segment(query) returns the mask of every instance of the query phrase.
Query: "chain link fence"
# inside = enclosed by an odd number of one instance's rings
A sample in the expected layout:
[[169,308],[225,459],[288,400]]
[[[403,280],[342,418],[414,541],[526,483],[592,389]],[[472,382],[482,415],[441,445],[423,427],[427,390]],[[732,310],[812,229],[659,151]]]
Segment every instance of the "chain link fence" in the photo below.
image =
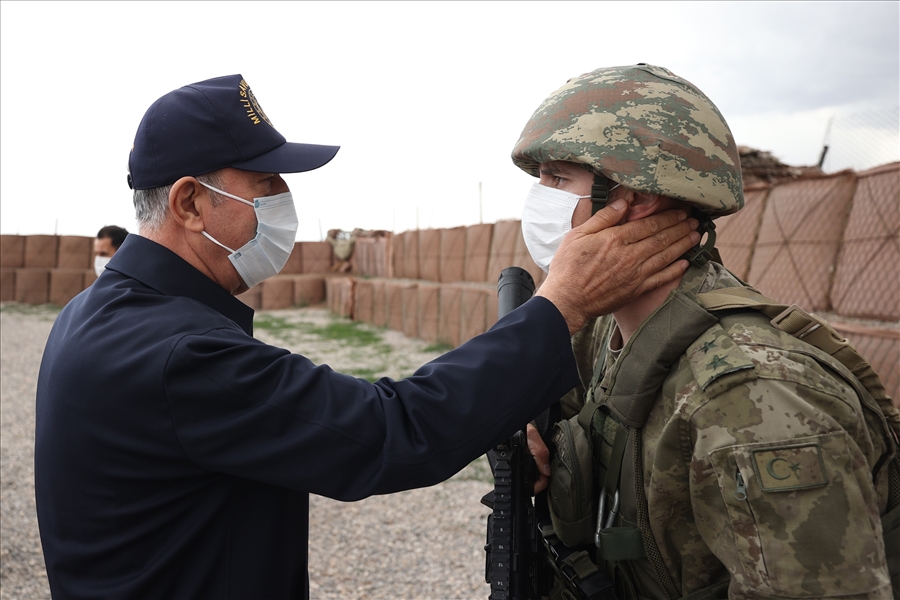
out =
[[826,129],[824,145],[825,150],[821,167],[827,174],[850,168],[857,171],[863,171],[872,167],[900,160],[900,105],[888,108],[874,109],[836,115],[831,118]]

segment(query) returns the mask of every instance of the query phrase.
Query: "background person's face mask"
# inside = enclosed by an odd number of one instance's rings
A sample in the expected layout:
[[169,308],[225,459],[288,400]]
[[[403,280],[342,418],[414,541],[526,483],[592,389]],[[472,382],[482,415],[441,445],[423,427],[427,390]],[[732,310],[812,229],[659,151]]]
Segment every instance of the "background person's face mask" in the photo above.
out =
[[286,264],[294,245],[296,233],[299,225],[291,192],[258,198],[251,202],[200,182],[204,186],[220,194],[249,205],[253,206],[258,223],[256,237],[236,250],[232,250],[204,231],[201,234],[230,252],[229,258],[244,283],[250,288],[280,272]]
[[535,183],[527,195],[523,209],[522,226],[524,240],[531,257],[542,270],[548,272],[551,261],[566,233],[571,230],[572,216],[579,201],[583,198],[590,198],[590,195],[583,196]]
[[111,257],[96,255],[94,258],[94,270],[98,278],[105,269],[111,258]]

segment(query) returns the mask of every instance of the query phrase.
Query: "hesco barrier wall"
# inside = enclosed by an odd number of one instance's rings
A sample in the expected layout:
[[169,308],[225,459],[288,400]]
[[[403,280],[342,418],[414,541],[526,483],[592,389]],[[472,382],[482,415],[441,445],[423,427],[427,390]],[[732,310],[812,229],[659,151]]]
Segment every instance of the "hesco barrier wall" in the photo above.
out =
[[11,301],[29,304],[53,304],[61,306],[90,285],[96,278],[93,268],[93,237],[80,236],[31,235],[27,236],[1,235],[0,240],[0,301]]
[[[0,301],[33,304],[51,304],[63,306],[78,294],[92,284],[96,277],[93,267],[93,238],[84,236],[20,235],[0,235]],[[281,274],[237,297],[255,309],[272,309],[319,304],[325,300],[325,278],[330,276],[333,262],[331,246],[324,242],[297,242],[287,263]]]
[[[797,305],[822,314],[868,358],[900,407],[900,162],[857,173],[847,171],[828,176],[808,177],[776,184],[752,184],[745,189],[746,206],[741,212],[717,220],[717,244],[725,265],[738,276],[779,302]],[[493,223],[443,229],[411,230],[391,236],[356,239],[349,273],[335,274],[331,246],[324,242],[298,242],[283,272],[238,297],[255,309],[274,309],[325,303],[334,314],[405,332],[409,336],[456,346],[488,329],[497,319],[496,281],[503,268],[515,265],[527,269],[539,286],[544,275],[527,254],[519,220],[506,220]],[[0,300],[37,304],[50,303],[63,305],[93,282],[92,238],[72,236],[2,236],[0,240]]]

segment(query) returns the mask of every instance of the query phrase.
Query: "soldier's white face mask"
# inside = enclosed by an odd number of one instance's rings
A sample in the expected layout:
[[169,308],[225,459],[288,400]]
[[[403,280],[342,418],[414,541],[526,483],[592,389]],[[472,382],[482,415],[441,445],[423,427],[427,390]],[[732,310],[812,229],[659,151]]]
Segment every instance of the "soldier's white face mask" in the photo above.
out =
[[[590,198],[590,195],[582,196],[569,192],[535,183],[527,195],[523,211],[522,223],[523,235],[526,246],[532,258],[541,269],[548,273],[550,264],[565,234],[571,230],[574,211],[580,199]],[[614,189],[620,185],[616,184],[609,189]]]
[[229,258],[244,283],[250,288],[280,272],[287,262],[293,248],[297,229],[299,225],[291,193],[287,192],[271,196],[256,198],[251,202],[200,182],[204,186],[220,194],[254,207],[255,214],[258,222],[256,237],[236,250],[232,250],[214,238],[205,231],[201,233],[213,242],[230,252]]
[[524,206],[522,220],[523,237],[527,248],[532,258],[541,269],[548,273],[550,264],[565,234],[571,230],[573,213],[581,198],[590,198],[590,195],[583,196],[535,183],[527,195]]
[[105,269],[111,258],[98,255],[94,257],[94,270],[98,278]]

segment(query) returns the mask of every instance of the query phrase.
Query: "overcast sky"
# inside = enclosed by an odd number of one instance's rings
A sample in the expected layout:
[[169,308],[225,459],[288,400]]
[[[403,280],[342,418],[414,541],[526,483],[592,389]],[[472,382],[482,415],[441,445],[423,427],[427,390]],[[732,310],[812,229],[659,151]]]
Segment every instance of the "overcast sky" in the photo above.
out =
[[[188,83],[241,72],[277,129],[290,141],[340,145],[342,149],[331,163],[314,172],[287,176],[301,219],[297,240],[316,240],[329,228],[403,229],[462,225],[518,217],[532,179],[514,168],[508,155],[526,121],[542,100],[569,78],[601,67],[645,62],[665,66],[700,87],[724,113],[738,143],[769,151],[790,165],[816,164],[830,124],[863,110],[896,110],[900,93],[900,4],[893,2],[718,3],[714,2],[463,2],[335,3],[241,2],[1,2],[0,7],[0,139],[0,232],[93,235],[104,224],[117,224],[135,231],[131,194],[126,183],[127,156],[143,112],[159,96]],[[889,140],[886,153],[865,159],[871,163],[898,160],[896,117],[871,135]]]

